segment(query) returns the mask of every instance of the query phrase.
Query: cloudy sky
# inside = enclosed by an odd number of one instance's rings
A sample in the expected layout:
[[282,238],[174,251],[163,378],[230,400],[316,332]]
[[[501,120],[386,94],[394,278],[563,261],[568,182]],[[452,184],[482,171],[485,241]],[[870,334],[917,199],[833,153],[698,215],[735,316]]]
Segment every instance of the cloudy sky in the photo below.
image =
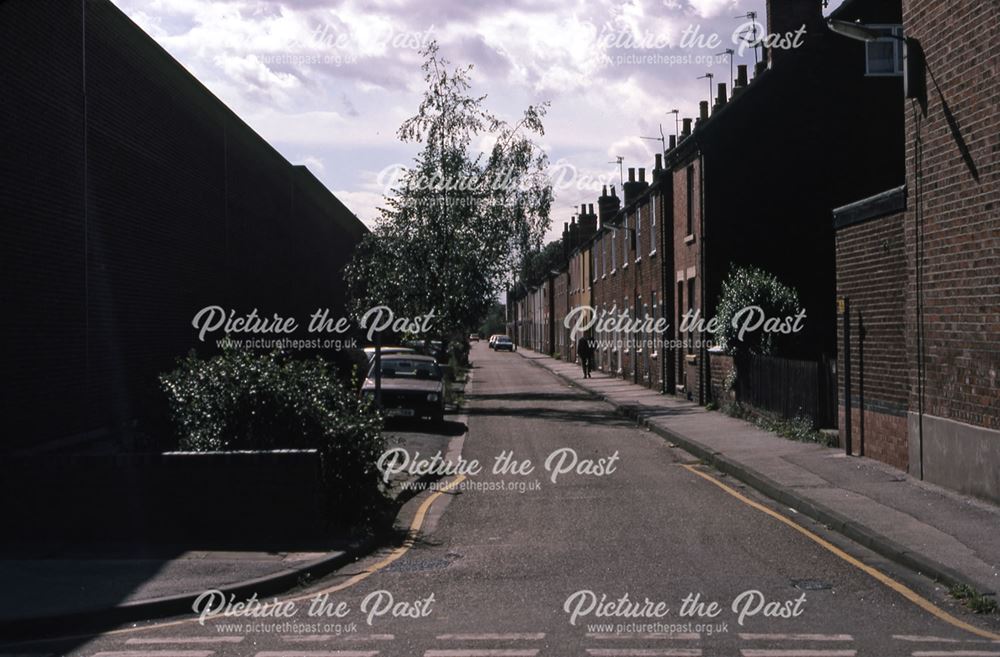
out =
[[[684,116],[695,116],[699,100],[708,100],[709,80],[697,78],[711,71],[717,82],[730,80],[729,60],[712,56],[734,46],[734,32],[747,23],[746,14],[755,10],[763,23],[764,0],[277,0],[112,0],[292,163],[305,164],[367,224],[377,215],[383,191],[379,173],[412,159],[415,147],[397,141],[396,128],[416,110],[422,86],[418,48],[429,39],[438,40],[442,54],[454,64],[473,64],[474,91],[488,95],[487,106],[497,114],[516,121],[528,103],[552,102],[541,146],[547,150],[557,183],[552,238],[581,202],[595,202],[601,183],[618,181],[617,155],[624,156],[626,166],[650,168],[660,143],[639,138],[674,133],[674,107]],[[748,47],[734,62],[754,64],[754,50]]]

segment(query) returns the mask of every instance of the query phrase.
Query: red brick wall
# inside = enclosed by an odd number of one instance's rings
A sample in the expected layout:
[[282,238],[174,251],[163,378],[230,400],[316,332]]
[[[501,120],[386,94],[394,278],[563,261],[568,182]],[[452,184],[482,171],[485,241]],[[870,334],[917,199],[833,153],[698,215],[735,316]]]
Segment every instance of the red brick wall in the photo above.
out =
[[569,339],[569,331],[564,324],[564,320],[569,309],[569,273],[567,269],[554,277],[553,288],[553,331],[555,343],[552,347],[553,356],[557,352],[562,360],[570,360]]
[[[903,320],[906,310],[906,258],[904,250],[904,215],[900,213],[842,227],[836,232],[837,294],[849,301],[851,328],[852,444],[857,453],[863,440],[866,455],[905,469],[908,459],[905,415],[908,397],[908,379],[905,334]],[[840,417],[844,417],[844,348],[839,348],[838,381]],[[843,345],[843,320],[838,322],[838,345]],[[846,423],[840,422],[841,444],[846,440]],[[862,401],[865,409],[864,419],[860,417]]]
[[[694,308],[700,308],[701,288],[701,274],[699,261],[701,214],[700,162],[694,158],[674,168],[672,173],[673,183],[673,233],[674,237],[673,270],[668,277],[674,287],[674,309],[671,320],[676,332],[679,328],[677,318],[691,307],[690,294],[693,285],[694,299]],[[684,387],[684,392],[690,398],[698,402],[701,385],[697,349],[690,352],[680,347],[676,352],[677,384]],[[691,230],[688,230],[688,167],[693,171]],[[697,335],[684,336],[674,333],[678,339],[697,339]],[[678,293],[678,283],[682,284],[682,293]],[[691,277],[692,270],[695,275]]]
[[[907,36],[918,40],[926,56],[928,96],[926,118],[915,107],[907,107],[907,180],[911,198],[905,224],[908,274],[906,329],[910,359],[910,409],[918,408],[918,334],[923,329],[922,349],[926,360],[924,413],[996,430],[1000,429],[1000,156],[1000,15],[995,4],[976,0],[903,0],[903,17]],[[917,315],[918,308],[922,308],[922,325]]]
[[710,401],[721,407],[724,403],[734,400],[734,396],[733,392],[725,387],[726,378],[734,368],[733,358],[723,353],[719,353],[709,352],[709,371],[710,377],[709,388],[711,392],[711,397]]

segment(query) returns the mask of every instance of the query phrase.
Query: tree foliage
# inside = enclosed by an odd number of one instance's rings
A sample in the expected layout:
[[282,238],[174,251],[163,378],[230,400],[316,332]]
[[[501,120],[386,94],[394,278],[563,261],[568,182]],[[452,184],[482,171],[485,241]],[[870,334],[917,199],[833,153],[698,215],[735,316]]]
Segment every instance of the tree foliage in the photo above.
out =
[[779,355],[790,339],[789,335],[759,330],[746,332],[741,341],[738,336],[739,328],[733,326],[732,318],[744,309],[753,306],[760,307],[766,317],[792,316],[799,310],[799,298],[796,290],[780,282],[777,277],[761,269],[750,266],[742,267],[733,265],[722,286],[722,290],[716,309],[718,331],[715,335],[716,340],[728,354],[735,356],[738,360],[749,354],[760,355]]
[[549,243],[540,248],[530,250],[524,253],[521,262],[519,274],[519,280],[529,286],[537,285],[544,281],[553,270],[561,270],[567,264],[561,239]]
[[355,511],[365,513],[382,501],[376,462],[383,450],[380,417],[372,407],[338,379],[329,364],[321,359],[297,360],[278,353],[258,353],[226,346],[221,354],[203,360],[193,353],[178,362],[176,369],[160,376],[160,383],[168,398],[170,413],[182,450],[207,451],[297,449],[317,449],[322,455],[324,481],[333,510],[339,517],[353,520]]
[[471,66],[454,68],[439,54],[436,42],[423,49],[425,90],[416,114],[402,123],[396,136],[402,141],[421,145],[412,166],[402,168],[387,196],[373,231],[364,240],[347,270],[355,312],[377,305],[389,305],[397,315],[415,316],[434,309],[441,332],[471,328],[483,318],[517,266],[523,253],[538,247],[549,224],[552,193],[546,174],[547,156],[531,139],[545,134],[542,122],[548,103],[527,108],[518,122],[511,124],[490,113],[484,106],[485,97],[472,94]]

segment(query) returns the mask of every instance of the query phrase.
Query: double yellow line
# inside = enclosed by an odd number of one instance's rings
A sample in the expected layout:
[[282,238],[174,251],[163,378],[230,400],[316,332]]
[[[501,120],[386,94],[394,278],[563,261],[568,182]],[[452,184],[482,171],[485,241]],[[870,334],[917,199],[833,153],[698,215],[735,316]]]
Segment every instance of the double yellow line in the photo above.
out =
[[689,464],[681,464],[683,468],[708,481],[742,502],[790,527],[848,563],[864,572],[891,589],[895,591],[914,604],[950,625],[984,638],[992,640],[1000,640],[1000,635],[981,629],[963,621],[940,608],[908,587],[847,553],[811,531],[769,508],[745,496],[735,489],[725,484],[694,466]]

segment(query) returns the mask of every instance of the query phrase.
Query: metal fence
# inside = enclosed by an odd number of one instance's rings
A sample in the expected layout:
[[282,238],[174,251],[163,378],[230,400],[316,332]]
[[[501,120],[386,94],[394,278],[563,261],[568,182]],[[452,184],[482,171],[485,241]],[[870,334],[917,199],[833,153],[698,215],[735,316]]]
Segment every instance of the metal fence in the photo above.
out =
[[838,420],[837,378],[833,360],[825,359],[818,361],[797,360],[773,357],[751,355],[738,366],[739,374],[736,381],[735,390],[737,399],[754,407],[777,414],[790,419],[799,416],[810,418],[816,428],[836,428]]

